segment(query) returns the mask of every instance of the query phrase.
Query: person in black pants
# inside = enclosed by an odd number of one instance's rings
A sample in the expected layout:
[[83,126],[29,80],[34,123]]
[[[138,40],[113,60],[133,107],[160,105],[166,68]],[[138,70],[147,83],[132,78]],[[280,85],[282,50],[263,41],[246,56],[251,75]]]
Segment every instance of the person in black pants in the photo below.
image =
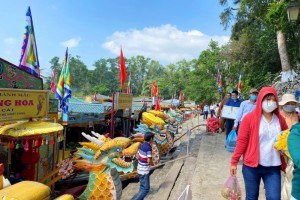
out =
[[208,105],[205,105],[203,109],[204,114],[204,118],[206,121],[208,117],[209,107]]

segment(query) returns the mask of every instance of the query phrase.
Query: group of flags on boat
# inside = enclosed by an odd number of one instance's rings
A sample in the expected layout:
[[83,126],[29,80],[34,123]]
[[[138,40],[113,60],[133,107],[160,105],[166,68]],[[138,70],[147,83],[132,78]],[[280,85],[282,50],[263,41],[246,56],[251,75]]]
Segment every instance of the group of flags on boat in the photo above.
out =
[[[37,46],[33,23],[33,20],[30,8],[29,6],[26,15],[27,26],[25,27],[25,31],[21,51],[21,56],[19,66],[22,69],[37,77],[40,77],[40,66],[38,56]],[[67,48],[65,53],[64,60],[61,72],[57,84],[56,83],[57,72],[55,68],[53,69],[53,73],[50,87],[53,94],[54,92],[57,99],[58,99],[60,103],[60,107],[63,111],[63,113],[67,113],[68,109],[67,100],[72,97],[71,82],[70,71],[70,67],[69,63],[70,59]],[[127,76],[126,70],[125,61],[123,54],[122,47],[120,53],[120,61],[119,65],[120,73],[120,82],[123,90],[126,80]],[[151,97],[159,97],[158,87],[153,80],[151,86]],[[218,71],[216,78],[217,86],[219,92],[222,92],[222,74]],[[132,94],[131,82],[132,76],[131,71],[128,80],[126,94]],[[238,82],[238,92],[241,93],[242,89],[242,75],[240,72]],[[183,101],[184,96],[181,90],[179,99]],[[159,100],[157,100],[158,104],[156,106],[159,110]]]
[[[21,56],[19,66],[19,68],[24,70],[37,77],[40,77],[40,66],[38,56],[37,46],[35,34],[34,29],[33,20],[30,8],[29,6],[26,15],[27,26],[25,27],[25,31],[21,51]],[[64,61],[61,73],[58,81],[56,86],[56,81],[57,73],[55,68],[53,72],[50,88],[52,93],[55,93],[56,97],[60,102],[60,106],[63,111],[63,113],[67,113],[68,110],[67,101],[72,96],[71,83],[70,71],[68,49],[67,47],[65,54]]]

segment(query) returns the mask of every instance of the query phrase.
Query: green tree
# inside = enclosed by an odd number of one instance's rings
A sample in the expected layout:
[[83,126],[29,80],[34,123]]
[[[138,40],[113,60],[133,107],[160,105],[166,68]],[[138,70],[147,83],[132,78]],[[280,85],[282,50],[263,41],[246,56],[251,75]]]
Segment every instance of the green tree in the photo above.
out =
[[100,94],[105,95],[109,95],[107,96],[111,95],[109,88],[105,85],[103,84],[99,84],[101,85],[97,85],[93,87],[93,91]]
[[[223,13],[220,14],[221,21],[225,28],[228,28],[230,23],[235,19],[232,29],[231,38],[234,40],[239,40],[240,38],[250,34],[259,35],[256,33],[265,33],[273,36],[273,38],[269,38],[272,45],[274,39],[277,43],[277,48],[280,65],[282,71],[289,71],[292,65],[290,61],[298,63],[299,59],[299,49],[297,40],[300,39],[294,36],[299,34],[299,27],[296,31],[288,22],[286,13],[289,0],[248,0],[238,1],[220,0],[220,4],[226,6]],[[260,39],[264,39],[264,34],[260,34],[260,37],[256,38],[257,43]],[[291,49],[287,51],[287,45]],[[245,37],[250,39],[251,37]]]
[[72,91],[77,92],[81,92],[79,91],[85,90],[89,93],[91,92],[90,90],[89,83],[88,70],[86,66],[81,60],[79,56],[75,56],[77,57],[71,57],[69,65],[70,65],[70,69],[71,83]]

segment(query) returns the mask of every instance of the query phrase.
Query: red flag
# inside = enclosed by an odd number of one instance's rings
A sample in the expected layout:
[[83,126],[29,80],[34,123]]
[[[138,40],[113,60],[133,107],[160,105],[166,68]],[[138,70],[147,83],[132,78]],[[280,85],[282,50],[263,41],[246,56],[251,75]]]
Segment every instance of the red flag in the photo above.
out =
[[129,85],[127,87],[127,93],[126,91],[127,94],[131,94],[131,89]]
[[55,94],[56,92],[56,83],[55,83],[57,75],[56,70],[54,67],[53,72],[52,78],[50,86],[51,92]]
[[238,88],[238,92],[241,93],[242,89],[242,80],[241,79],[242,75],[240,73],[239,77]]
[[156,100],[155,110],[159,111],[160,109],[159,99]]
[[155,85],[153,81],[152,80],[151,89],[151,97],[155,96],[154,95]]
[[184,95],[182,91],[180,91],[180,95],[179,98],[180,100],[184,100]]
[[158,94],[158,86],[156,85],[155,84],[152,80],[151,91],[151,96],[154,97],[152,96],[157,96]]
[[127,73],[126,75],[126,70],[125,61],[123,55],[122,49],[121,47],[120,56],[120,80],[122,88],[124,88],[124,86],[126,79]]

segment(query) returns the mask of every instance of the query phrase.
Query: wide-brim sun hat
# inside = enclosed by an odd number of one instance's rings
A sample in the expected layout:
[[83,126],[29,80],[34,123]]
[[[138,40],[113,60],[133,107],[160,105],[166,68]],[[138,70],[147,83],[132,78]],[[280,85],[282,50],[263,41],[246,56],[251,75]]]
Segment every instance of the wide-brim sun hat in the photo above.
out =
[[250,94],[255,93],[259,93],[259,92],[256,88],[252,88],[249,92]]
[[282,97],[281,101],[279,102],[278,102],[280,106],[282,106],[289,102],[293,102],[297,104],[297,106],[299,106],[299,102],[296,100],[295,95],[291,94],[284,94]]

